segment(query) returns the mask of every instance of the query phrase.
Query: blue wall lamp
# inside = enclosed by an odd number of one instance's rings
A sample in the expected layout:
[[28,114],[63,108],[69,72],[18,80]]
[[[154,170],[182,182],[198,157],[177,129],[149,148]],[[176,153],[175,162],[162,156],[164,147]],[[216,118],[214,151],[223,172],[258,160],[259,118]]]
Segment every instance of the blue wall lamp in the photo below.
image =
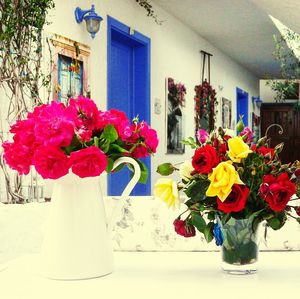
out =
[[84,19],[86,23],[86,29],[91,35],[93,39],[98,31],[99,31],[100,27],[100,22],[101,22],[103,18],[96,13],[95,10],[95,6],[93,5],[92,4],[91,9],[87,10],[82,10],[81,8],[77,7],[75,10],[75,18],[77,22],[77,23],[81,23]]

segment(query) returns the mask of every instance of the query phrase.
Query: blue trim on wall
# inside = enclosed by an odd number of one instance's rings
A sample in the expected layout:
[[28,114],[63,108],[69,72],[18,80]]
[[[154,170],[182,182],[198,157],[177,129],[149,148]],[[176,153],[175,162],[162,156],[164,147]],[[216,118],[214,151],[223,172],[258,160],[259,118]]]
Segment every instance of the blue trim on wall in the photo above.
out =
[[240,115],[244,115],[243,120],[245,126],[248,126],[249,111],[248,108],[249,96],[247,92],[238,87],[236,89],[236,100],[237,118],[237,122],[239,121],[239,117]]
[[[124,44],[132,45],[134,48],[134,60],[146,62],[139,66],[135,65],[134,69],[136,81],[138,81],[139,77],[143,78],[143,84],[133,84],[136,88],[133,92],[133,109],[137,109],[131,112],[133,117],[139,114],[140,120],[146,120],[149,125],[151,120],[150,88],[151,84],[150,80],[151,66],[150,62],[151,60],[151,40],[147,37],[135,30],[133,34],[130,34],[130,27],[107,15],[107,26],[108,30],[107,43],[107,106],[112,97],[111,90],[111,73],[112,43],[117,40],[124,42]],[[151,195],[151,168],[149,170],[149,179],[145,193]],[[139,186],[137,186],[132,193],[134,195],[145,195],[139,193]],[[149,168],[151,167],[151,160],[150,157],[145,160]],[[110,190],[110,186],[108,186],[108,190]]]

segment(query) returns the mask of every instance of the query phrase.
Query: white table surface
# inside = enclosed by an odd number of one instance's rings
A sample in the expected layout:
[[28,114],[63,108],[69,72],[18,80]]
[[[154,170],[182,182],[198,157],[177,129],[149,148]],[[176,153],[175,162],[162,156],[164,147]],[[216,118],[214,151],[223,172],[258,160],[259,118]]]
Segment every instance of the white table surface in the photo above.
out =
[[23,257],[2,265],[0,275],[0,299],[75,299],[79,298],[84,299],[118,298],[131,299],[160,299],[195,298],[242,299],[249,298],[253,299],[268,298],[274,299],[279,298],[300,298],[300,251],[296,252],[260,252],[259,270],[257,274],[242,276],[223,274],[220,269],[220,252],[115,252],[115,271],[109,275],[94,279],[75,281],[63,281],[51,280],[39,277],[35,272],[37,256],[33,255]]

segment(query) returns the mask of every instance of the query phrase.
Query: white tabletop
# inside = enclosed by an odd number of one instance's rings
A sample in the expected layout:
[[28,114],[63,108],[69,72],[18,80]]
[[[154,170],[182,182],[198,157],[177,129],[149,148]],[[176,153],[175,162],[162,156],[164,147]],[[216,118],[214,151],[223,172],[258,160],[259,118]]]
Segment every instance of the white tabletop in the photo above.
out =
[[84,299],[104,298],[111,299],[117,298],[132,299],[159,299],[196,298],[202,299],[206,298],[231,299],[239,298],[243,299],[248,298],[254,299],[267,297],[273,299],[286,297],[299,298],[300,276],[300,252],[260,252],[259,270],[257,274],[242,276],[229,275],[221,272],[220,267],[220,252],[115,252],[115,271],[109,275],[94,279],[75,281],[59,281],[42,278],[35,274],[35,263],[37,256],[33,255],[20,258],[5,264],[0,273],[0,299],[75,299],[79,298]]

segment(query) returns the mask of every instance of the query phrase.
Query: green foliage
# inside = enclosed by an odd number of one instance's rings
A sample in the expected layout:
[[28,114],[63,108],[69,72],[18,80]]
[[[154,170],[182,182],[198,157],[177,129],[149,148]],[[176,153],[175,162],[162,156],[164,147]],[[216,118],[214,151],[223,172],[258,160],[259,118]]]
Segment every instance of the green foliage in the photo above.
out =
[[109,125],[105,126],[105,127],[101,136],[101,138],[105,139],[109,142],[111,143],[117,140],[118,138],[118,134],[114,126],[112,125]]
[[162,163],[164,164],[160,164],[157,168],[157,173],[158,173],[163,176],[167,176],[173,173],[176,168],[170,163]]
[[206,194],[206,189],[207,189],[209,185],[209,181],[208,180],[204,180],[201,179],[193,181],[190,185],[189,185],[187,189],[184,190],[184,192],[190,199],[188,203],[186,203],[188,207],[189,206],[197,202],[203,201],[206,197],[205,192]]
[[200,216],[202,215],[196,212],[192,212],[191,215],[191,223],[196,227],[199,232],[204,233],[206,227],[206,223],[202,216]]
[[193,149],[199,148],[199,144],[193,139],[195,138],[190,137],[186,139],[181,141],[181,143],[186,144],[184,145],[188,145]]
[[51,81],[51,75],[42,73],[42,31],[45,24],[47,24],[46,18],[48,11],[54,7],[54,0],[28,0],[24,1],[4,0],[0,0],[0,82],[5,88],[9,89],[12,95],[9,99],[11,103],[8,113],[8,118],[14,120],[17,118],[22,118],[31,106],[38,105],[42,103],[39,93],[41,86],[48,87]]
[[275,49],[274,50],[273,55],[278,62],[279,63],[281,76],[285,81],[268,80],[266,84],[272,88],[276,93],[275,100],[277,102],[284,102],[286,99],[295,96],[296,99],[297,92],[295,82],[300,78],[300,62],[298,58],[294,55],[293,50],[287,47],[287,42],[300,45],[300,36],[290,30],[286,30],[285,35],[274,35],[273,37],[274,45]]

